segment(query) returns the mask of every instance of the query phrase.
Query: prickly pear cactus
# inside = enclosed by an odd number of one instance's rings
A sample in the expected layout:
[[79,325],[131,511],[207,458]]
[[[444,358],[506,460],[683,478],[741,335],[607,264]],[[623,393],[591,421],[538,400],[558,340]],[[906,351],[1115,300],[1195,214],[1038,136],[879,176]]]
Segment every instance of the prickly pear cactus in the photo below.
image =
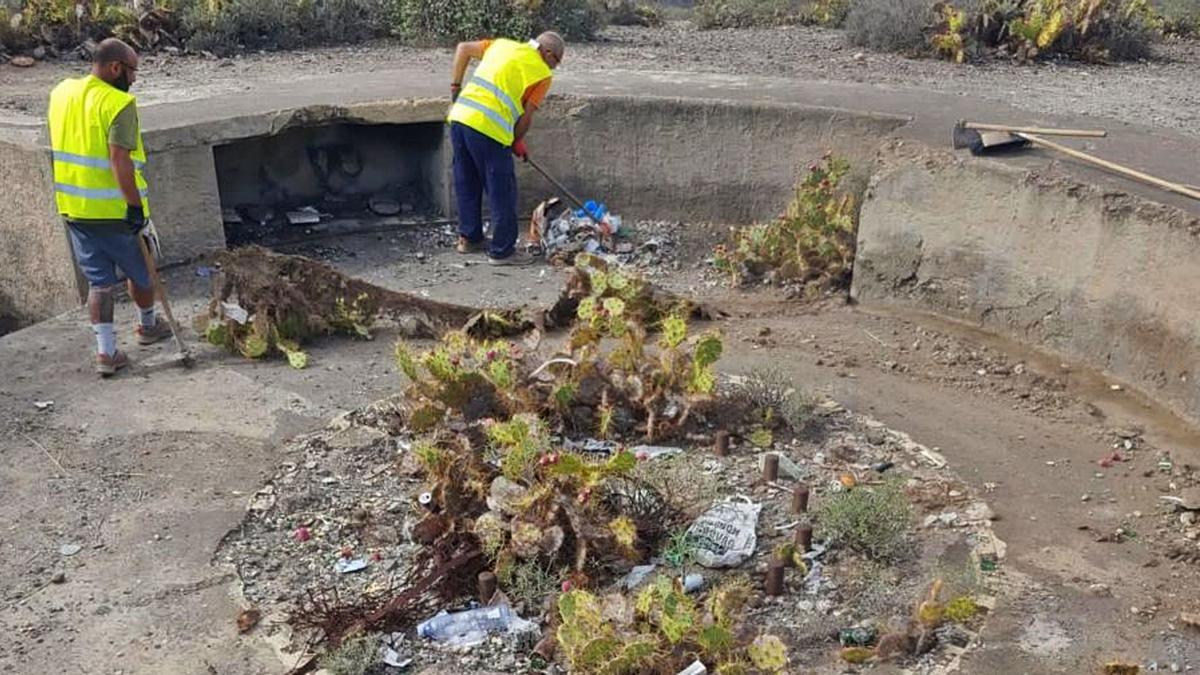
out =
[[788,664],[787,648],[778,637],[771,635],[764,635],[759,637],[747,648],[747,652],[754,665],[759,669],[769,673],[782,673]]

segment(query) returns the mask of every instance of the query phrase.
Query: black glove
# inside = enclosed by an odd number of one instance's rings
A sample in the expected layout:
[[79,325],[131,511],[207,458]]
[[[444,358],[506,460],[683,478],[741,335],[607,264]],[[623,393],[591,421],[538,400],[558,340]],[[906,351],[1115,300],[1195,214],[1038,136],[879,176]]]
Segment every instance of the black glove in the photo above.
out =
[[145,227],[146,221],[142,205],[135,206],[131,205],[127,205],[125,218],[125,222],[130,229],[132,234],[137,235]]

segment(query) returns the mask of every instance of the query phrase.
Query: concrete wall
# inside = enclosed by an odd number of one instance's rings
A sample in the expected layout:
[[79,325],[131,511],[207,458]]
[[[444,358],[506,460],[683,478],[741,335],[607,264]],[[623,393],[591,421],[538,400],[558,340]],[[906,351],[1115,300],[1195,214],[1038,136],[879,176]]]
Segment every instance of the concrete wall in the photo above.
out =
[[1200,222],[1186,212],[1122,194],[1105,192],[1064,179],[1040,177],[1005,165],[1002,161],[972,158],[907,143],[882,151],[862,211],[853,295],[860,302],[912,307],[966,320],[1024,343],[1041,346],[1135,384],[1185,416],[1200,420]]
[[49,152],[34,145],[0,140],[0,185],[4,186],[3,212],[0,216],[0,334],[24,325],[45,319],[79,305],[82,299],[65,228],[58,217],[53,197],[52,169]]
[[[552,99],[538,115],[529,143],[531,153],[540,164],[582,199],[604,200],[612,210],[631,218],[738,223],[773,217],[785,207],[802,169],[831,148],[852,161],[864,179],[879,142],[908,121],[898,117],[845,112],[840,110],[789,105],[652,98],[580,98]],[[528,167],[518,168],[523,212],[531,211],[538,201],[554,192],[552,187]]]
[[217,181],[212,149],[206,146],[179,148],[149,153],[146,174],[150,187],[150,198],[152,217],[159,233],[163,256],[166,262],[185,260],[201,252],[222,249],[225,243]]

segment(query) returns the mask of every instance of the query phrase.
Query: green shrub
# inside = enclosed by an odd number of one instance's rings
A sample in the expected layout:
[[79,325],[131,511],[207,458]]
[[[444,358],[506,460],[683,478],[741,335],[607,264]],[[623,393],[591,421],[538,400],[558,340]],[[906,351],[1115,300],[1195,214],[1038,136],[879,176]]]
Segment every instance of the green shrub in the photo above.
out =
[[1154,4],[1163,24],[1163,32],[1169,35],[1190,36],[1200,35],[1200,0],[1155,0]]
[[88,39],[103,39],[122,29],[136,26],[136,18],[125,0],[95,0],[78,4],[75,0],[10,0],[0,3],[0,51],[21,51],[42,43],[59,49],[69,49]]
[[899,481],[892,481],[876,486],[859,486],[831,495],[823,500],[819,509],[817,521],[820,532],[826,537],[842,546],[855,550],[875,561],[892,561],[902,558],[910,549],[909,535],[913,518],[912,508]]
[[933,17],[929,0],[855,0],[851,5],[844,24],[849,42],[854,45],[882,51],[913,53],[923,51],[927,44],[925,31],[932,23]]
[[884,52],[900,52],[913,53],[922,52],[928,42],[924,32],[933,23],[929,0],[856,0],[851,7],[844,25],[847,40],[859,47],[866,47]]
[[290,49],[314,45],[354,43],[388,34],[390,24],[392,0],[232,0],[222,3],[205,0],[192,0],[181,10],[188,48],[226,54],[246,49],[255,50]]
[[639,0],[606,0],[605,4],[606,18],[607,23],[613,25],[653,27],[660,26],[665,22],[657,5]]
[[363,635],[346,641],[338,648],[322,656],[319,661],[320,667],[334,675],[365,675],[373,669],[380,661],[380,651],[378,638],[373,635]]
[[793,24],[801,22],[802,10],[802,3],[797,0],[697,0],[695,7],[695,23],[701,29],[740,28]]
[[591,39],[604,21],[603,5],[593,0],[396,0],[396,31],[403,39],[420,44],[440,44],[491,37],[528,38],[544,30],[556,30],[569,40]]
[[748,226],[734,232],[732,245],[719,245],[714,252],[716,269],[728,274],[735,285],[764,281],[781,285],[803,285],[807,290],[848,287],[853,264],[857,222],[857,211],[854,197],[846,192],[845,184],[849,166],[845,160],[827,154],[820,162],[812,164],[798,186],[786,213],[775,221]]

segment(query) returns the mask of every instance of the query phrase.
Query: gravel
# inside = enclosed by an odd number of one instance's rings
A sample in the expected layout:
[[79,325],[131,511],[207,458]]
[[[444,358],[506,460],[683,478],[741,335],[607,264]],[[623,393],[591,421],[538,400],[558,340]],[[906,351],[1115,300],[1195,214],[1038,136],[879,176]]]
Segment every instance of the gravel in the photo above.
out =
[[[1029,66],[998,59],[965,65],[862,51],[848,44],[843,31],[813,27],[697,31],[687,21],[677,21],[660,28],[610,27],[596,43],[571,45],[564,68],[584,70],[629,69],[768,76],[863,83],[898,88],[916,88],[1001,102],[1039,114],[1096,116],[1200,136],[1200,41],[1170,40],[1157,46],[1155,59],[1105,66],[1053,61]],[[251,82],[334,72],[370,72],[397,66],[450,69],[449,49],[419,49],[385,41],[362,46],[247,55],[232,59],[207,59],[197,56],[152,55],[144,60],[137,89],[143,101],[169,100],[251,89]],[[45,62],[30,70],[0,65],[0,110],[39,116],[44,110],[46,93],[57,80],[80,68],[78,62]]]

